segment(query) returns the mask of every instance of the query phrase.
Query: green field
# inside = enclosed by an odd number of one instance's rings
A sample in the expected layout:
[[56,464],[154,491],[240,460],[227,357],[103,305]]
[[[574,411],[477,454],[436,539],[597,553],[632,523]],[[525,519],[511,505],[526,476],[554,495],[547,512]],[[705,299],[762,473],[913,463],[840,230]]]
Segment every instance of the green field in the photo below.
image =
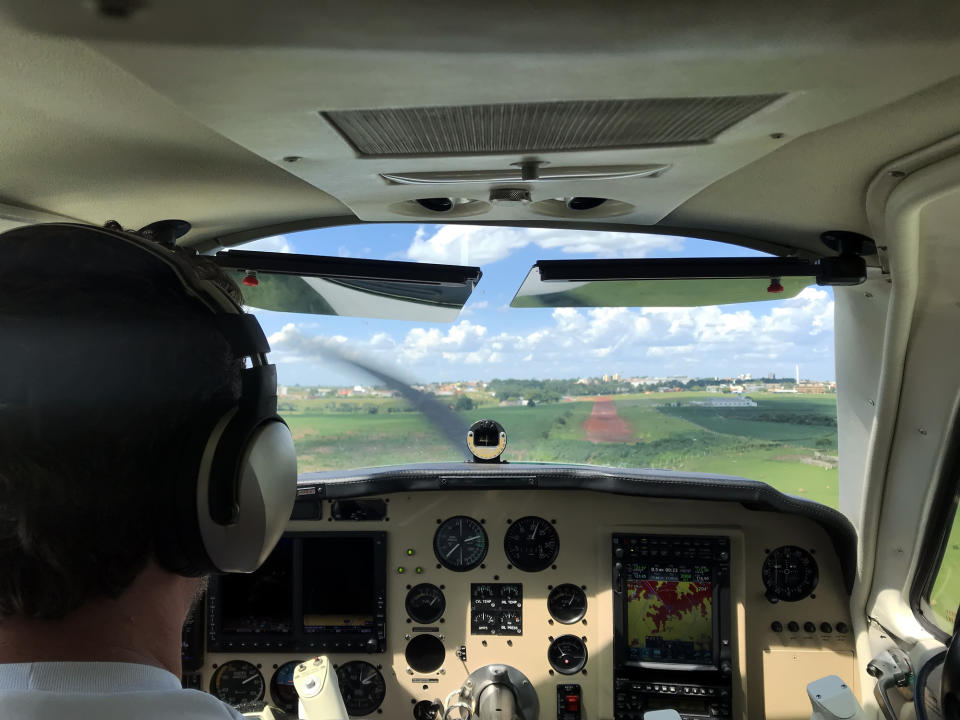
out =
[[942,563],[930,595],[929,602],[935,621],[945,632],[952,634],[958,607],[960,603],[960,514],[955,516]]
[[[737,475],[763,481],[787,493],[803,496],[836,507],[838,472],[836,468],[835,396],[788,396],[760,393],[750,395],[759,403],[757,408],[713,408],[684,406],[687,402],[718,396],[705,393],[685,392],[621,395],[614,397],[619,414],[632,428],[633,440],[625,443],[594,443],[587,440],[583,425],[593,409],[593,400],[545,404],[534,407],[501,407],[479,397],[480,407],[460,414],[466,424],[481,418],[494,418],[507,429],[509,442],[505,458],[514,461],[566,462],[641,468],[646,467]],[[302,471],[349,468],[419,462],[458,460],[463,456],[402,400],[353,397],[287,401],[282,410],[294,434]]]

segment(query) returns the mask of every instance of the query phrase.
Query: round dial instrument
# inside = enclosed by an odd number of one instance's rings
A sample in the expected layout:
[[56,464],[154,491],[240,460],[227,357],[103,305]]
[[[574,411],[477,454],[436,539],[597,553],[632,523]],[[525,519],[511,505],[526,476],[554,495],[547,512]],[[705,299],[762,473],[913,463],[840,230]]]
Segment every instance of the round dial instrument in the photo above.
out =
[[293,678],[295,670],[300,661],[290,661],[280,666],[274,673],[270,682],[271,696],[275,705],[288,713],[297,713],[299,696],[294,686]]
[[548,648],[548,660],[551,666],[556,672],[566,675],[574,674],[582,670],[587,661],[587,649],[581,638],[573,635],[564,635],[555,639]]
[[566,583],[554,587],[548,595],[547,606],[551,616],[558,622],[565,624],[574,624],[584,617],[587,607],[587,598],[585,592],[578,586],[570,583]]
[[548,520],[535,516],[527,516],[517,520],[510,525],[504,537],[504,548],[507,558],[514,567],[523,571],[532,572],[540,571],[550,567],[556,558],[559,551],[559,536],[556,530]]
[[263,676],[255,665],[241,660],[234,660],[223,664],[214,671],[210,683],[210,691],[214,696],[228,704],[236,706],[246,703],[259,701],[264,697],[265,683]]
[[408,615],[413,621],[423,624],[435,622],[442,616],[445,610],[445,598],[443,593],[437,586],[430,583],[422,583],[415,586],[408,591],[405,602],[405,608]]
[[818,584],[819,574],[817,563],[811,553],[804,549],[796,546],[781,546],[769,553],[762,566],[762,579],[767,592],[767,597],[773,602],[780,600],[790,602],[802,600],[811,594]]
[[435,534],[433,545],[436,558],[444,567],[459,572],[468,571],[480,565],[486,557],[488,546],[488,537],[482,526],[478,521],[466,516],[455,516],[441,523]]
[[363,716],[373,713],[383,702],[386,692],[384,678],[377,668],[365,661],[352,661],[340,666],[336,669],[339,686],[346,710],[350,716]]

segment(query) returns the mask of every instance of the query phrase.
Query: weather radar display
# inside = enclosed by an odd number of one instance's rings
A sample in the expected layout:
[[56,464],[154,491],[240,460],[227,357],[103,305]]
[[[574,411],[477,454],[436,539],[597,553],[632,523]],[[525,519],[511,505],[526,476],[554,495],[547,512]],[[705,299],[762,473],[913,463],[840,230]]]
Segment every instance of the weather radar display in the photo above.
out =
[[633,662],[674,663],[705,665],[713,664],[713,591],[710,568],[705,566],[634,565],[630,567],[626,579],[628,660]]

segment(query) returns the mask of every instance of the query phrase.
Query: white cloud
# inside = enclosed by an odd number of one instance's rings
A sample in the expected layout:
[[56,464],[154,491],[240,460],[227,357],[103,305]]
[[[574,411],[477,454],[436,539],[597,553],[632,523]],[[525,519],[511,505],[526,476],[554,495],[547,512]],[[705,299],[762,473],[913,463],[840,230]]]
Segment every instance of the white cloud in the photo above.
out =
[[281,253],[290,253],[294,252],[293,246],[284,235],[278,235],[259,239],[242,245],[237,248],[246,251],[257,251]]
[[324,343],[337,342],[367,360],[403,369],[404,374],[424,380],[453,379],[471,377],[573,377],[618,372],[624,375],[667,375],[680,373],[707,376],[750,372],[764,375],[771,370],[792,375],[794,363],[817,368],[810,377],[831,378],[833,351],[833,300],[828,292],[812,287],[793,299],[744,307],[646,308],[556,308],[537,326],[521,330],[509,325],[500,331],[464,318],[449,327],[415,327],[398,336],[381,330],[362,337],[315,338],[306,334],[303,326],[287,325],[269,338],[278,363],[323,362]]
[[446,225],[428,230],[421,225],[406,253],[407,259],[422,262],[469,265],[487,265],[507,257],[514,251],[532,244],[546,250],[557,250],[569,254],[643,258],[655,252],[680,252],[683,248],[683,237],[615,232],[586,231],[545,228],[522,228]]

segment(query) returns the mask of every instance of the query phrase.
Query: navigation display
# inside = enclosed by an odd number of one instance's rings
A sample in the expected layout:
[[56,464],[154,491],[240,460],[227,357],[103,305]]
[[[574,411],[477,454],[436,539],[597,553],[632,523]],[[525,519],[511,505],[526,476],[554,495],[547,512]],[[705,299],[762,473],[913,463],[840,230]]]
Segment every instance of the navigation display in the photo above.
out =
[[209,581],[206,606],[206,645],[209,652],[231,652],[239,649],[302,654],[329,651],[363,653],[383,653],[386,648],[386,533],[381,531],[289,533],[282,538],[261,568],[250,574],[213,575]]
[[303,626],[306,633],[320,632],[335,628],[372,628],[377,608],[375,581],[376,573],[374,537],[329,536],[320,538],[308,538],[303,541]]
[[227,574],[219,577],[220,593],[220,629],[223,633],[236,634],[288,634],[292,628],[292,598],[293,544],[291,538],[282,538],[263,565],[252,574]]
[[625,569],[626,627],[627,660],[633,662],[669,663],[705,665],[713,664],[713,589],[711,568],[705,565],[651,564],[628,565]]

